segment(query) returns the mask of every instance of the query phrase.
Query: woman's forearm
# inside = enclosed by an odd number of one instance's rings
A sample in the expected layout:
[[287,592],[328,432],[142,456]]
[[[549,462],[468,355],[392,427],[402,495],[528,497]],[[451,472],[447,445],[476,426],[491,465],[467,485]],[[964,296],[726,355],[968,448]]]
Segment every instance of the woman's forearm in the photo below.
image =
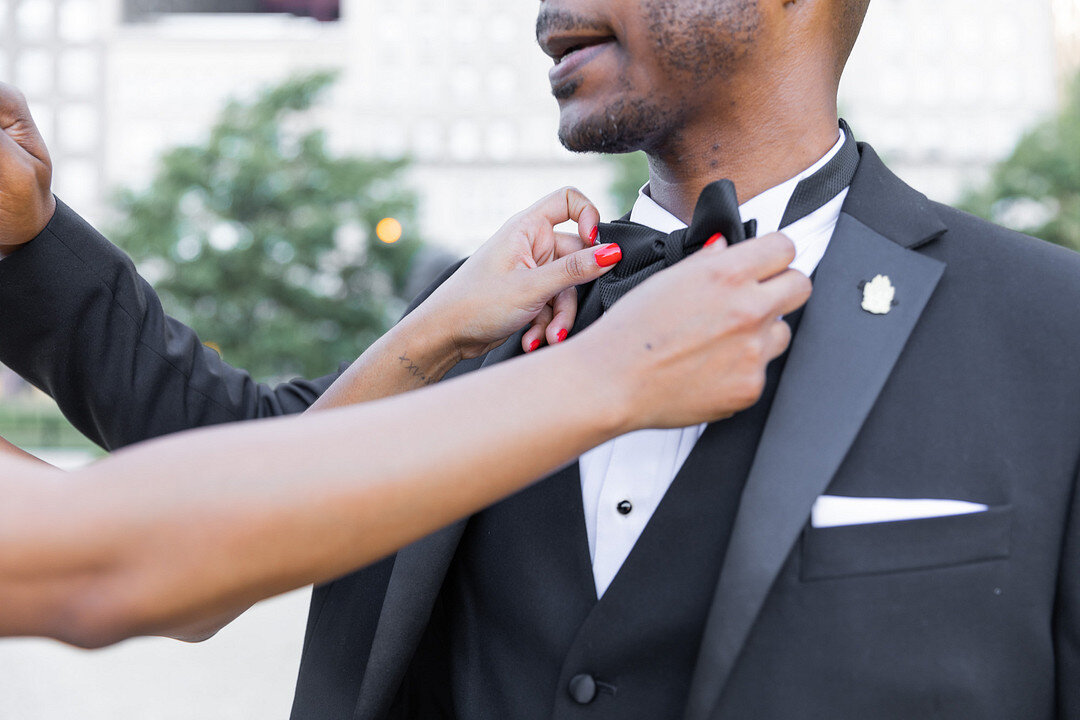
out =
[[[321,411],[369,402],[433,385],[463,358],[444,328],[421,306],[383,335],[358,358],[307,411]],[[207,639],[248,609],[250,603],[237,605],[209,620],[161,630],[163,635],[188,642],[200,642]]]
[[285,590],[345,574],[517,490],[610,437],[642,427],[682,427],[726,417],[755,403],[760,395],[767,363],[786,349],[791,332],[779,318],[804,304],[811,291],[807,277],[784,269],[796,255],[790,240],[774,234],[729,248],[710,247],[641,283],[586,331],[567,343],[423,390],[334,411],[191,432],[125,450],[71,476],[22,459],[0,456],[0,634],[39,634],[91,646],[205,620]]
[[[556,419],[551,397],[529,407],[539,421],[531,439],[501,420],[516,408],[487,387],[402,415],[381,407],[302,429],[291,420],[281,429],[260,424],[258,437],[215,428],[216,439],[198,434],[123,453],[81,473],[91,479],[56,480],[59,490],[39,478],[33,489],[0,474],[0,495],[23,494],[26,514],[0,528],[0,608],[0,633],[64,634],[65,640],[96,645],[132,633],[160,633],[187,640],[205,639],[256,600],[282,590],[349,571],[543,474],[552,460],[536,456],[541,469],[523,478],[517,442],[527,438],[533,446],[560,441],[543,435],[545,422]],[[573,284],[593,280],[604,269],[560,255],[510,221],[455,277],[454,292],[442,286],[442,302],[423,304],[366,351],[311,409],[321,410],[368,402],[432,385],[463,357],[484,353],[541,309],[545,299]],[[462,488],[485,492],[456,494],[447,459],[475,463],[475,440],[457,415],[478,403],[477,418],[493,417],[503,433],[492,439],[486,456],[510,458],[505,473],[477,468]],[[562,191],[541,202],[536,212],[557,223],[557,205],[576,220],[596,213],[577,191]],[[432,449],[430,425],[438,425],[446,437]],[[547,383],[554,378],[523,378],[519,382]],[[577,452],[568,448],[558,456],[570,461]],[[408,485],[428,477],[436,486]],[[248,558],[246,567],[237,568],[237,557]],[[0,506],[0,526],[9,519]],[[537,255],[549,259],[541,271]]]
[[437,382],[463,358],[444,329],[439,327],[439,319],[431,317],[423,305],[407,316],[380,338],[359,357],[308,410],[317,411],[368,402],[428,386]]
[[4,471],[0,492],[23,499],[0,508],[0,634],[42,634],[91,647],[188,623],[306,584],[329,580],[373,561],[516,490],[625,429],[623,401],[614,387],[589,373],[582,349],[572,343],[396,399],[313,415],[182,434],[120,452],[68,477],[19,464]]
[[31,454],[26,452],[10,443],[3,438],[0,438],[0,457],[13,457],[42,464],[46,464],[42,460]]

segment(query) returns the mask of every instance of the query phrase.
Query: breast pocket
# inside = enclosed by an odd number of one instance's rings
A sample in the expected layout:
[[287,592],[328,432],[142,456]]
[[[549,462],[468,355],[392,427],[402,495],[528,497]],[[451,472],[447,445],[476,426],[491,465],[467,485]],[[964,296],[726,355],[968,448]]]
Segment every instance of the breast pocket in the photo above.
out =
[[808,581],[847,576],[937,568],[1007,558],[1010,552],[1012,516],[1012,506],[1000,504],[981,512],[950,516],[823,528],[806,528],[801,541],[800,579]]

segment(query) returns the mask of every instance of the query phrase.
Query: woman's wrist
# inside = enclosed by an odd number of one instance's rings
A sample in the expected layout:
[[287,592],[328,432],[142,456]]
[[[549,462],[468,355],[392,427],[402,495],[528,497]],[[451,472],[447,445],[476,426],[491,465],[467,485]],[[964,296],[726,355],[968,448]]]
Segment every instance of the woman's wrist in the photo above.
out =
[[463,360],[463,356],[451,329],[437,317],[429,314],[422,305],[404,318],[380,339],[395,356],[403,371],[428,384],[438,381],[455,365]]
[[547,357],[568,369],[571,385],[564,394],[583,402],[590,417],[596,419],[592,426],[607,438],[613,438],[640,428],[640,410],[635,402],[640,393],[635,392],[635,382],[626,368],[603,361],[603,349],[596,346],[593,335],[587,333],[541,351],[537,357]]

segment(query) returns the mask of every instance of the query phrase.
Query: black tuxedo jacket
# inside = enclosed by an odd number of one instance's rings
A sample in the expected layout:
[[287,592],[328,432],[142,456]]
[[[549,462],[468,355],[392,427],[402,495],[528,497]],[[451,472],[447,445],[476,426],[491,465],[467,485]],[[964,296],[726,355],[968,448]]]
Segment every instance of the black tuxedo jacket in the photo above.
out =
[[[789,356],[737,514],[688,697],[686,720],[733,718],[1080,718],[1080,498],[1075,494],[1080,464],[1080,255],[1010,232],[927,200],[888,172],[868,146],[862,145],[861,161]],[[0,264],[0,359],[56,398],[74,424],[108,449],[185,428],[303,410],[334,378],[270,388],[225,364],[186,328],[168,317],[126,257],[63,206],[39,239]],[[293,718],[378,718],[396,716],[411,700],[401,681],[422,637],[463,526],[458,523],[407,548],[395,556],[314,591]],[[810,527],[811,506],[820,495],[964,500],[988,505],[988,511],[966,515],[824,528]],[[896,289],[896,306],[884,316],[861,310],[862,282],[887,274]],[[515,354],[516,338],[481,362],[491,363]]]

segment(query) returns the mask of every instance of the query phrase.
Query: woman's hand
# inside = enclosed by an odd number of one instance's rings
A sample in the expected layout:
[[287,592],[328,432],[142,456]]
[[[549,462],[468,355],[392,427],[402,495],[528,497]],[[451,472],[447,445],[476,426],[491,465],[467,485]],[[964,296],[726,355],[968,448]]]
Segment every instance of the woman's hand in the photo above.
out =
[[[445,336],[462,358],[478,357],[496,347],[522,327],[532,324],[521,340],[525,352],[562,341],[574,324],[577,308],[576,286],[596,279],[622,258],[617,245],[594,246],[599,220],[598,210],[580,191],[567,187],[543,198],[527,210],[513,217],[412,314],[411,322],[423,322],[425,331]],[[578,235],[556,232],[555,226],[569,220],[577,223]]]
[[619,301],[600,319],[566,346],[583,349],[582,367],[602,368],[603,375],[596,382],[608,382],[616,397],[614,407],[621,408],[627,430],[657,427],[681,427],[725,418],[756,403],[763,390],[767,364],[785,351],[792,335],[782,316],[802,306],[810,296],[811,283],[804,274],[787,268],[796,255],[792,241],[777,232],[727,248],[722,241],[649,278]]

